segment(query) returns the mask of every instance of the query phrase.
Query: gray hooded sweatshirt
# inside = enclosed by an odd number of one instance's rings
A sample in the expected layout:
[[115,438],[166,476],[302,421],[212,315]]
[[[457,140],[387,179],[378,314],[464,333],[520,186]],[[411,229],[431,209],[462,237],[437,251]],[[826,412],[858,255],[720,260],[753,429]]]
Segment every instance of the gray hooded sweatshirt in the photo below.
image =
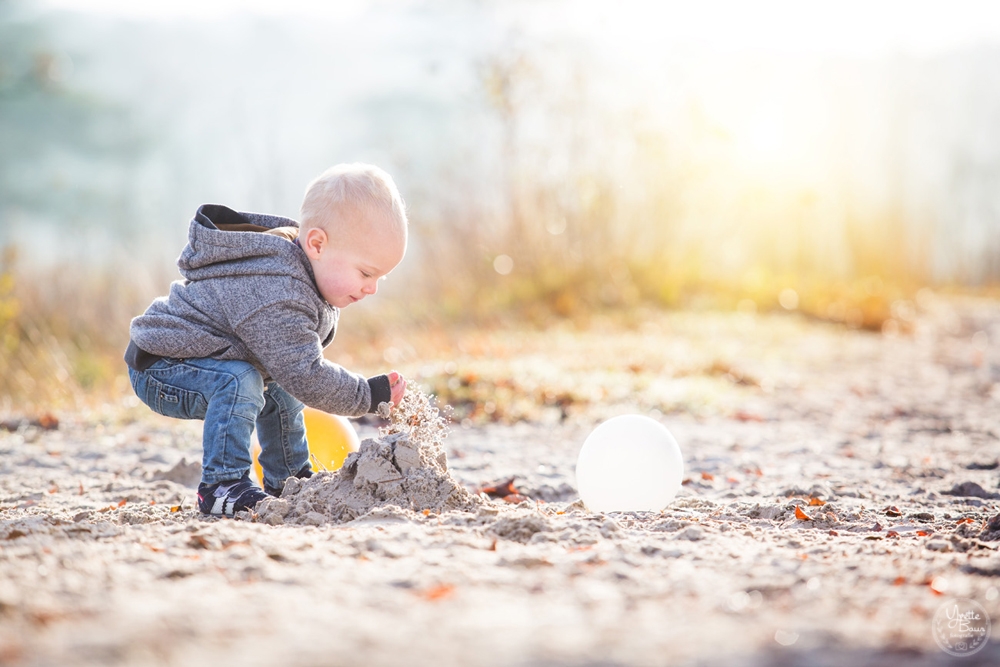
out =
[[[188,243],[177,261],[183,280],[172,282],[168,296],[155,299],[144,314],[131,320],[131,342],[125,358],[132,368],[142,371],[161,357],[245,360],[257,368],[267,380],[273,380],[306,405],[334,414],[357,416],[374,411],[381,402],[390,400],[389,380],[386,374],[367,379],[324,359],[322,350],[333,341],[340,311],[320,296],[309,260],[298,244],[263,231],[280,227],[298,227],[297,221],[277,216],[239,212],[223,206],[208,204],[200,206],[190,223]],[[230,231],[234,227],[247,230],[249,225],[262,231]]]

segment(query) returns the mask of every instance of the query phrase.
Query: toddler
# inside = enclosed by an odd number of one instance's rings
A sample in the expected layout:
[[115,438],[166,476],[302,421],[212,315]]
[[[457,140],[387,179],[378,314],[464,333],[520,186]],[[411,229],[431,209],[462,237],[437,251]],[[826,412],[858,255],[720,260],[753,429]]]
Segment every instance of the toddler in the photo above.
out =
[[[322,352],[334,339],[340,309],[376,293],[379,282],[402,260],[407,244],[407,220],[402,200],[389,174],[369,164],[336,165],[319,176],[307,187],[298,222],[284,217],[235,211],[222,205],[201,205],[190,222],[188,241],[177,262],[183,279],[173,283],[167,296],[158,298],[130,325],[130,342],[125,355],[131,382],[138,397],[155,412],[169,417],[204,420],[202,475],[198,491],[199,510],[206,514],[232,516],[281,491],[287,478],[312,476],[302,412],[304,404],[331,413],[354,417],[376,410],[381,402],[399,403],[405,393],[406,381],[394,371],[366,379],[324,359]],[[262,451],[258,457],[264,473],[264,491],[251,481],[251,433],[256,429]]]

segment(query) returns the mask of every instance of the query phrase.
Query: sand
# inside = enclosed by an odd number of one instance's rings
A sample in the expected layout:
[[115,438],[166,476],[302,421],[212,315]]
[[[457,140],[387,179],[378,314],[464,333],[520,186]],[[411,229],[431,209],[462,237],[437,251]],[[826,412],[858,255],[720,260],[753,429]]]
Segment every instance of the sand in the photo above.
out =
[[[266,508],[244,520],[205,518],[193,509],[200,453],[198,424],[156,419],[137,407],[112,406],[94,413],[62,414],[56,430],[29,424],[0,435],[0,665],[400,665],[983,665],[1000,663],[1000,518],[1000,308],[995,302],[924,297],[911,317],[912,334],[880,335],[787,316],[680,313],[651,317],[638,330],[541,336],[537,351],[518,354],[518,377],[550,382],[554,376],[581,386],[598,381],[607,391],[585,409],[566,416],[506,424],[453,424],[448,437],[432,436],[441,451],[414,449],[414,435],[361,426],[367,444],[349,469],[291,486],[273,505],[289,511]],[[670,428],[682,447],[687,478],[677,499],[663,512],[594,514],[581,505],[574,490],[573,467],[582,440],[600,419],[627,412],[650,414]],[[994,620],[994,639],[971,658],[951,658],[937,647],[930,627],[940,605],[966,599],[980,603]],[[525,502],[513,504],[475,494],[477,489],[512,477]],[[388,476],[404,469],[428,473],[429,486],[407,485]]]
[[378,414],[388,421],[389,425],[380,429],[378,437],[362,440],[358,451],[348,455],[342,467],[334,472],[319,472],[307,480],[289,479],[280,497],[259,503],[248,519],[272,525],[290,524],[319,526],[355,520],[383,508],[408,510],[411,514],[450,511],[475,511],[484,504],[484,500],[461,485],[449,472],[443,442],[448,433],[447,416],[441,415],[432,398],[414,386],[397,407],[385,402],[379,405]]

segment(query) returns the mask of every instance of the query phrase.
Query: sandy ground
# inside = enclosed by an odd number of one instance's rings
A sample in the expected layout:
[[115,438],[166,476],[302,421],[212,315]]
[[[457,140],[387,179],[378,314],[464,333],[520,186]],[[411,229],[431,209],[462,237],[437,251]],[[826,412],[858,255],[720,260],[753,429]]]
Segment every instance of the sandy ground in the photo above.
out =
[[[453,476],[470,489],[514,476],[516,488],[533,500],[516,505],[493,500],[474,511],[425,513],[383,508],[346,523],[313,527],[203,518],[194,509],[194,492],[200,456],[199,425],[159,419],[136,407],[113,406],[92,413],[61,416],[58,430],[29,426],[0,434],[0,665],[665,665],[1000,665],[1000,627],[994,625],[992,642],[973,656],[951,658],[937,647],[930,630],[934,613],[951,600],[975,600],[998,622],[1000,613],[1000,512],[1000,303],[924,296],[907,333],[886,336],[788,317],[679,313],[653,317],[630,330],[524,335],[509,365],[519,376],[584,385],[594,398],[583,408],[508,424],[456,423],[444,443]],[[684,453],[687,480],[676,500],[661,513],[591,514],[577,502],[573,472],[577,453],[589,430],[601,419],[630,411],[652,415],[673,431]],[[361,424],[362,436],[374,435],[375,424]]]

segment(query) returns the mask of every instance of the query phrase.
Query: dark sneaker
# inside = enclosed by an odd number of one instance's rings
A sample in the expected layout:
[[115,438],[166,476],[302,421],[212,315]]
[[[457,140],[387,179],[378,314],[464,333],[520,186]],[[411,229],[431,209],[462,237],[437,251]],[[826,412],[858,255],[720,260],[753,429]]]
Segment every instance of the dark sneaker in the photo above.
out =
[[[313,471],[309,463],[305,463],[307,464],[294,475],[297,478],[306,479],[313,476]],[[279,498],[284,488],[276,488],[265,484],[264,487],[265,492],[270,495]]]
[[214,484],[200,484],[198,490],[198,503],[200,511],[204,514],[232,517],[236,512],[253,509],[258,502],[270,497],[249,479],[249,473],[245,473],[240,479],[219,482]]

